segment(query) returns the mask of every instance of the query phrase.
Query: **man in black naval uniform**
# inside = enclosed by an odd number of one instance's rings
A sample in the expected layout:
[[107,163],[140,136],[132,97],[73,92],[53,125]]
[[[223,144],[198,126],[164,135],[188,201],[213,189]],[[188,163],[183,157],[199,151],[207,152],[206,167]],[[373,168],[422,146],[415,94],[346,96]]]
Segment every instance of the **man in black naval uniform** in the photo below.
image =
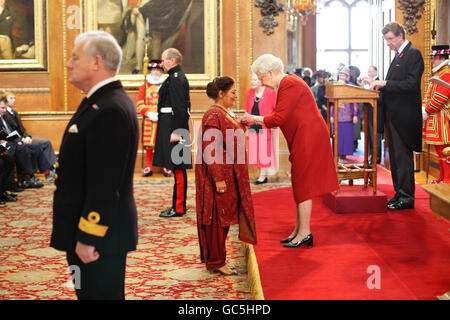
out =
[[86,95],[65,130],[60,149],[55,182],[56,188],[54,195],[53,214],[53,229],[50,246],[67,252],[68,263],[71,268],[75,288],[79,299],[125,299],[124,285],[127,252],[135,250],[137,243],[137,214],[133,191],[133,179],[139,136],[139,129],[134,105],[119,81],[115,77],[120,66],[122,51],[114,37],[103,31],[94,31],[81,34],[76,38],[72,56],[66,66],[69,71],[69,79],[72,84],[83,91]]
[[164,218],[176,217],[185,215],[186,211],[187,180],[186,169],[192,169],[189,127],[189,114],[190,106],[189,83],[184,73],[181,68],[182,56],[180,52],[174,48],[169,48],[164,51],[161,58],[163,68],[169,75],[162,85],[159,91],[158,112],[158,125],[155,146],[153,165],[166,168],[174,171],[174,178],[175,180],[173,192],[172,207],[162,212],[159,216]]

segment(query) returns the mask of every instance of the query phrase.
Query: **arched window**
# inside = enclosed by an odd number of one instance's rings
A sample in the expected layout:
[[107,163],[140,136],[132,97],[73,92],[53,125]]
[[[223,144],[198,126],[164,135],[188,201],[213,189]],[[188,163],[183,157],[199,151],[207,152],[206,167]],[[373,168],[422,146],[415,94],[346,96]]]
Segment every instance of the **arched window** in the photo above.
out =
[[333,74],[337,72],[337,69],[340,63],[357,66],[361,70],[367,70],[369,65],[370,17],[369,5],[368,0],[326,0],[320,14],[317,15],[317,69],[325,69]]

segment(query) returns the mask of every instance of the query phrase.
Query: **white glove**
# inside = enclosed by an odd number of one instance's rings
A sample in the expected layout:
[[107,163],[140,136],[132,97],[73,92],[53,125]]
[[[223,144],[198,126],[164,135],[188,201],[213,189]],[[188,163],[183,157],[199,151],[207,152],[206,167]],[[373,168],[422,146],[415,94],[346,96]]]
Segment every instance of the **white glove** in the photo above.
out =
[[426,110],[425,107],[422,107],[422,113],[423,121],[427,120],[429,116],[429,115]]
[[157,122],[158,120],[158,114],[154,112],[149,112],[148,111],[147,116],[151,121]]

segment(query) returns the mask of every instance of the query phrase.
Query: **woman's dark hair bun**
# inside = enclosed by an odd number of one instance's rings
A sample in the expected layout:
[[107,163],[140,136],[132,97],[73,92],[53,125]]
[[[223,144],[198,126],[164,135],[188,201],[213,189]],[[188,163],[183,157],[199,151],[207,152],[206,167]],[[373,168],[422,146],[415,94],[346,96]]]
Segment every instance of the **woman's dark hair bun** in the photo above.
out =
[[234,84],[234,80],[231,77],[225,76],[221,77],[217,77],[207,85],[206,90],[206,92],[209,98],[216,100],[218,97],[219,91],[221,90],[224,92],[228,91],[232,86]]

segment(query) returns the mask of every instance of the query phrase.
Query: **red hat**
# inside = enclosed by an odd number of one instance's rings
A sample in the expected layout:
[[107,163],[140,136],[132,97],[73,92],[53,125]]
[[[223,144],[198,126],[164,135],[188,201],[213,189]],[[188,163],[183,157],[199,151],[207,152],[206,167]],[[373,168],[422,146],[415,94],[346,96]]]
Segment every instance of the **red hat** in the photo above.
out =
[[313,78],[322,77],[320,78],[324,77],[324,72],[321,70],[314,72],[312,76]]

